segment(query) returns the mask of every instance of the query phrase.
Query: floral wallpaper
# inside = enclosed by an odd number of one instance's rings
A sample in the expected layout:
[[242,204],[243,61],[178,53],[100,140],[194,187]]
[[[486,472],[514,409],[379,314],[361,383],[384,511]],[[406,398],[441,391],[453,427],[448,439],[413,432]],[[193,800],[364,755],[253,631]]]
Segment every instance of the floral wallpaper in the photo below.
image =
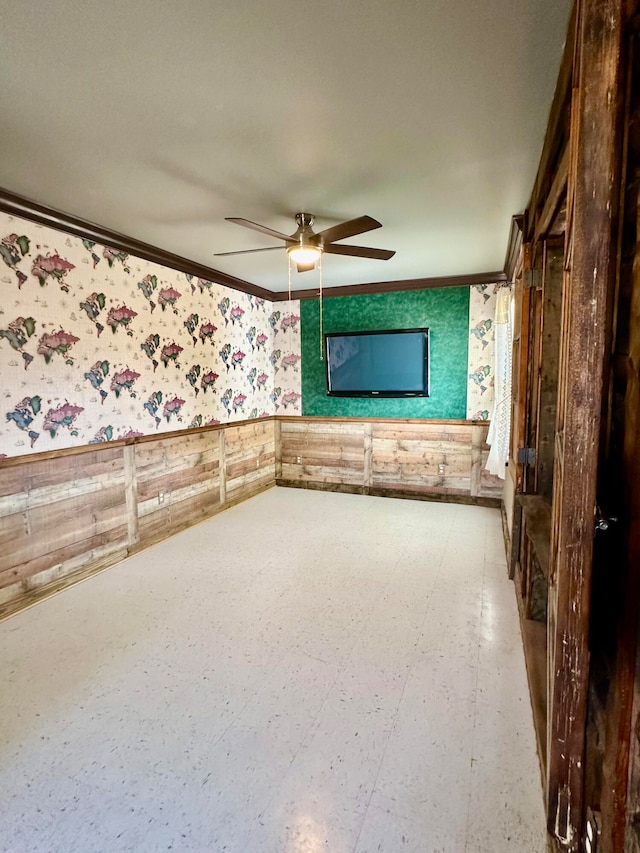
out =
[[312,300],[273,303],[26,220],[0,213],[0,376],[0,458],[278,414],[302,414],[311,414],[369,416],[489,419],[493,402],[495,285],[327,299],[325,303],[325,331],[340,331],[427,326],[431,329],[431,397],[394,400],[327,398],[324,362],[319,359],[318,302]]
[[269,363],[273,370],[273,388],[270,399],[273,405],[273,414],[286,415],[300,415],[302,411],[301,360],[302,356],[301,349],[300,300],[273,303],[269,320],[273,333]]
[[299,415],[301,408],[300,365],[300,302],[274,303],[131,256],[123,252],[6,214],[0,214],[0,374],[2,378],[0,416],[0,458],[271,415],[277,412]]
[[469,337],[468,360],[467,419],[488,420],[491,416],[494,399],[494,354],[495,336],[494,323],[497,293],[500,285],[490,284],[471,286],[469,296]]

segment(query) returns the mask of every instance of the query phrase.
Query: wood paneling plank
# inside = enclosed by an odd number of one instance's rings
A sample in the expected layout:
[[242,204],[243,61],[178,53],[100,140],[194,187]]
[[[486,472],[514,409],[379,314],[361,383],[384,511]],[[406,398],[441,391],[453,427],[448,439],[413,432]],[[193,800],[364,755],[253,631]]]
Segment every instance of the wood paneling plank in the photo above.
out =
[[51,507],[51,511],[37,510],[29,515],[30,533],[15,541],[12,547],[0,553],[0,573],[29,562],[43,552],[47,553],[67,548],[75,554],[78,544],[96,535],[105,536],[104,542],[120,538],[122,529],[127,529],[126,507],[123,494],[118,501],[111,503],[108,496],[101,502],[82,509],[82,504],[63,501]]
[[472,496],[479,495],[481,490],[482,454],[482,447],[484,441],[482,427],[473,426],[472,431],[471,473],[470,476],[470,492]]
[[8,570],[0,572],[0,588],[19,581],[25,581],[60,564],[60,573],[64,573],[66,564],[74,558],[79,558],[78,563],[85,561],[91,561],[91,552],[97,548],[126,549],[127,526],[125,522],[121,526],[105,533],[98,533],[85,539],[75,541],[68,545],[40,554],[24,561]]
[[219,444],[219,458],[220,462],[219,477],[219,499],[221,504],[226,503],[226,444],[225,431],[221,430],[218,434]]
[[139,540],[139,536],[137,506],[137,486],[136,467],[135,450],[134,446],[126,446],[123,451],[124,478],[125,484],[125,497],[128,531],[127,544],[131,547],[136,545]]

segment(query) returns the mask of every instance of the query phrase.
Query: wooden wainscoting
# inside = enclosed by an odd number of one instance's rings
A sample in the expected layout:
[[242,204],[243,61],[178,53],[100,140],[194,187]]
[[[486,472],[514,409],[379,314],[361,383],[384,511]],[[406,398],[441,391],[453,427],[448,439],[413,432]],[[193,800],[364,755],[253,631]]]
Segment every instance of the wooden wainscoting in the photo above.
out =
[[10,468],[3,464],[0,476],[0,612],[11,602],[39,587],[58,583],[60,578],[85,568],[89,563],[98,568],[125,558],[127,551],[128,527],[127,499],[124,466],[122,462],[124,447],[108,447],[76,455],[33,460]]
[[503,481],[488,474],[484,469],[488,453],[486,442],[488,423],[471,421],[444,421],[322,418],[314,417],[278,417],[277,485],[384,495],[476,503],[498,507],[502,496]]
[[230,506],[243,500],[252,495],[264,490],[265,486],[273,485],[275,478],[275,460],[276,456],[274,423],[272,419],[267,422],[263,421],[250,422],[238,427],[229,427],[222,433],[224,440],[225,478],[225,505]]
[[269,487],[275,484],[275,431],[273,419],[263,419],[222,427],[188,431],[143,439],[0,462],[0,618],[17,611],[65,587]]
[[27,606],[276,484],[372,494],[499,505],[503,483],[485,472],[487,423],[467,421],[412,421],[285,417],[261,419],[222,426],[0,461],[0,619]]

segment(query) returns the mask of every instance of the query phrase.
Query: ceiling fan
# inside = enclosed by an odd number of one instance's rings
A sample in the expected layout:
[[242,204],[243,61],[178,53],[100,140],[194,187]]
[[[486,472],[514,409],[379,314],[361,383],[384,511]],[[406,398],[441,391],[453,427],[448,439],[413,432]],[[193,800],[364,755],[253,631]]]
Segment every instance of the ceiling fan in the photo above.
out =
[[[314,215],[307,213],[296,213],[295,218],[298,228],[292,235],[287,235],[275,230],[243,218],[227,217],[226,220],[285,241],[287,251],[291,259],[296,265],[298,273],[313,270],[322,253],[353,256],[373,259],[388,260],[394,256],[395,251],[350,245],[337,244],[336,241],[361,234],[381,227],[381,223],[369,216],[363,216],[343,222],[317,233],[313,232]],[[214,256],[227,256],[267,251],[280,250],[281,246],[218,253]]]

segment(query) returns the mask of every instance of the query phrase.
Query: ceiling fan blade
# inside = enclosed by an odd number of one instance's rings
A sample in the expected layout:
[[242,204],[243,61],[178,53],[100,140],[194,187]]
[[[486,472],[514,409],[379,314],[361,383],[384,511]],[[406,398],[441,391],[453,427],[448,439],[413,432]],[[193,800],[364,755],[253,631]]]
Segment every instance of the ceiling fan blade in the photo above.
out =
[[324,246],[324,253],[329,254],[334,254],[351,256],[375,259],[386,260],[390,259],[395,255],[395,251],[389,250],[349,245],[340,245],[332,243]]
[[234,222],[235,223],[259,232],[265,234],[284,240],[288,242],[293,242],[290,236],[267,227],[243,218],[231,217],[225,217],[226,221]]
[[381,227],[381,223],[367,215],[346,221],[326,229],[315,235],[315,240],[325,245],[331,242],[358,235]]
[[313,270],[315,267],[315,263],[311,263],[307,264],[298,263],[296,265],[298,274],[300,273]]
[[240,250],[228,252],[218,253],[214,253],[214,257],[236,255],[252,253],[259,252],[271,251],[275,250],[282,251],[284,247],[280,246],[274,246],[270,247],[259,248],[248,250]]

